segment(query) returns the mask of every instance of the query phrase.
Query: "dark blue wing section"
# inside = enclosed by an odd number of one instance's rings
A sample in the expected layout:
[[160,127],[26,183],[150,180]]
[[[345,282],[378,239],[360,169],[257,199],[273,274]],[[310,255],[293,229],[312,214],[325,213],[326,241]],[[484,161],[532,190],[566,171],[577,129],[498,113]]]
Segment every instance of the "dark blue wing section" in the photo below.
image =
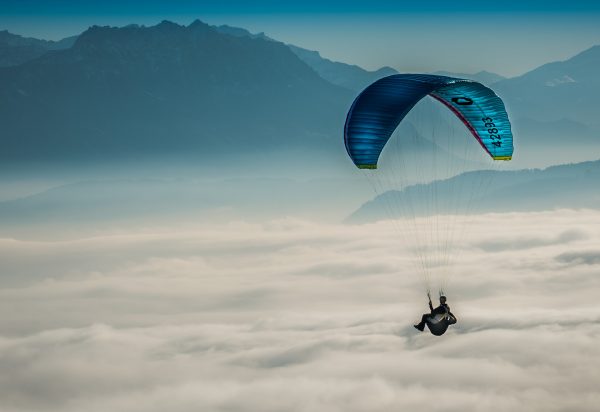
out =
[[366,88],[354,101],[347,115],[344,132],[344,138],[347,151],[355,164],[360,168],[372,169],[376,168],[378,159],[385,145],[396,128],[409,111],[425,96],[430,95],[441,102],[454,112],[465,124],[487,153],[496,160],[510,160],[513,152],[513,140],[509,120],[502,100],[490,89],[476,82],[444,76],[412,74],[399,74],[386,77],[375,82]]

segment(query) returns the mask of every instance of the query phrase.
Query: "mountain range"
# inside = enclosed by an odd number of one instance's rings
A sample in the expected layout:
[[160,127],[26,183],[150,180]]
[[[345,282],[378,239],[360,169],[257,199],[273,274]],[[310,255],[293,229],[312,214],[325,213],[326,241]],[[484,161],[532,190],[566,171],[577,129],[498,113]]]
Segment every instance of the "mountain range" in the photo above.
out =
[[197,20],[187,27],[165,21],[154,27],[127,26],[122,28],[93,27],[79,36],[72,47],[48,53],[20,65],[0,69],[0,98],[7,109],[0,112],[0,122],[3,126],[1,160],[5,162],[27,159],[111,158],[196,152],[202,161],[224,153],[275,150],[282,147],[335,147],[334,140],[351,96],[349,91],[324,80],[280,42],[226,35]]
[[464,78],[474,80],[483,84],[487,86],[491,86],[499,81],[506,79],[506,78],[498,74],[490,72],[484,70],[473,74],[463,73],[458,73],[443,71],[439,71],[432,73],[434,74],[452,77]]
[[600,193],[597,188],[600,177],[600,160],[549,167],[544,169],[533,169],[513,171],[483,170],[468,172],[446,179],[436,181],[426,184],[419,184],[406,187],[401,190],[391,190],[381,194],[363,205],[348,217],[347,222],[364,223],[390,218],[407,217],[407,210],[417,215],[489,212],[503,212],[553,210],[562,208],[579,209],[587,208],[600,209]]
[[[199,161],[222,165],[229,154],[244,153],[250,157],[275,151],[329,153],[325,157],[341,159],[344,155],[340,141],[346,111],[359,91],[375,79],[397,72],[387,67],[371,72],[354,65],[330,61],[317,52],[279,42],[261,33],[253,34],[244,29],[228,26],[210,26],[197,20],[187,27],[165,21],[155,26],[93,27],[79,35],[56,42],[31,39],[0,31],[0,92],[4,108],[0,113],[2,128],[0,160],[3,164],[27,161],[61,161],[77,159],[107,161],[193,153]],[[600,67],[600,46],[595,46],[566,61],[550,63],[518,77],[506,79],[485,71],[473,75],[443,72],[438,73],[471,78],[492,86],[504,100],[512,120],[517,150],[515,156],[516,165],[526,167],[593,158],[600,145],[598,120],[600,83],[595,75]]]
[[[322,178],[303,180],[284,178],[232,178],[228,179],[152,178],[84,180],[56,186],[11,200],[0,201],[0,236],[8,238],[52,237],[76,237],[89,231],[107,230],[111,226],[122,228],[146,227],[170,222],[188,225],[197,222],[223,222],[243,216],[244,220],[284,218],[290,216],[339,221],[345,218],[348,223],[365,223],[395,217],[407,217],[406,212],[410,210],[417,211],[416,215],[425,215],[429,212],[452,213],[535,211],[565,208],[573,209],[600,208],[600,194],[597,189],[600,173],[600,160],[538,169],[511,171],[479,171],[469,172],[433,183],[412,185],[401,191],[388,191],[365,203],[373,189],[364,178],[360,179],[356,176],[332,179]],[[432,194],[437,196],[437,205],[433,211]],[[410,202],[411,209],[403,208],[403,202]],[[461,192],[466,195],[464,199],[459,198]]]
[[494,89],[509,102],[511,109],[521,117],[527,117],[541,121],[555,121],[565,119],[588,125],[596,129],[600,127],[600,120],[597,116],[599,107],[598,96],[600,89],[600,80],[597,75],[600,65],[600,46],[594,46],[565,61],[549,63],[518,77],[502,80],[494,84]]
[[15,66],[34,59],[43,55],[49,51],[69,48],[75,43],[77,36],[68,37],[59,41],[51,41],[25,37],[13,34],[3,29],[0,33],[0,67],[6,67]]

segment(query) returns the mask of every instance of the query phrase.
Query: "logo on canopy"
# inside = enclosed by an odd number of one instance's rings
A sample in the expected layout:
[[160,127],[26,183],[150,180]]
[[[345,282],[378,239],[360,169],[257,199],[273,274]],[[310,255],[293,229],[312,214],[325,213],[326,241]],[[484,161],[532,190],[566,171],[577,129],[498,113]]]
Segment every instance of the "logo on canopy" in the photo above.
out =
[[455,97],[451,99],[452,102],[458,105],[471,105],[473,104],[473,100],[467,97]]

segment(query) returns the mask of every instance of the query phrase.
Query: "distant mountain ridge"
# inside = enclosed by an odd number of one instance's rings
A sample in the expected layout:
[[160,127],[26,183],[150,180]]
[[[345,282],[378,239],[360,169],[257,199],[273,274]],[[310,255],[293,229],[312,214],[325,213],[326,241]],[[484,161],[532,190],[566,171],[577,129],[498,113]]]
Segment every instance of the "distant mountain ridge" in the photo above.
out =
[[600,111],[600,101],[597,96],[600,91],[600,78],[597,74],[600,69],[600,46],[594,46],[565,61],[549,63],[518,77],[502,80],[494,84],[494,89],[504,98],[508,101],[514,113],[518,113],[518,117],[527,117],[542,121],[552,121],[567,119],[591,126],[600,131],[600,119],[597,115]]
[[356,92],[360,92],[370,84],[379,79],[390,75],[399,73],[391,67],[383,67],[375,71],[368,71],[356,65],[351,65],[332,61],[321,56],[319,52],[306,49],[291,45],[287,46],[302,60],[315,70],[320,76],[332,83]]
[[221,153],[301,147],[312,148],[337,147],[340,125],[352,97],[351,93],[322,79],[282,43],[258,38],[236,37],[223,34],[198,20],[186,27],[165,21],[153,27],[130,26],[117,28],[95,26],[80,35],[71,48],[49,53],[21,65],[0,69],[0,96],[8,109],[0,112],[0,122],[3,126],[1,161],[50,158],[61,159],[82,156],[112,157],[138,155],[195,152],[206,158]]
[[445,71],[437,71],[433,73],[439,75],[462,78],[473,80],[481,83],[487,86],[490,86],[499,81],[507,79],[505,77],[495,73],[489,72],[484,70],[473,74],[461,73],[457,73]]
[[[398,73],[398,71],[390,67],[383,67],[374,71],[369,71],[355,65],[338,62],[322,57],[318,51],[310,50],[290,44],[286,45],[302,60],[317,72],[321,77],[330,82],[357,92],[362,90],[372,82],[383,77]],[[12,34],[6,31],[0,32],[0,67],[6,66],[17,65],[42,55],[51,50],[58,50],[71,47],[78,36],[72,36],[57,42],[27,38]],[[474,74],[456,73],[440,71],[433,73],[442,75],[472,79],[489,85],[505,78],[497,74],[483,71]],[[264,40],[275,41],[263,32],[254,34],[243,28],[226,25],[212,26],[221,33],[237,37],[259,38]],[[24,52],[20,53],[10,48],[18,45],[19,41],[25,45],[35,44],[35,49],[28,53]],[[19,58],[13,58],[11,54],[18,54]],[[143,27],[133,24],[128,27]],[[3,42],[7,48],[2,49]],[[11,40],[3,41],[3,37]],[[3,63],[4,59],[8,63]]]
[[269,37],[263,32],[258,33],[254,34],[247,30],[242,28],[226,25],[222,25],[218,26],[211,26],[221,33],[231,35],[237,37],[242,37],[259,38],[264,40],[277,41]]
[[[480,187],[479,181],[492,181],[491,187],[480,196],[476,190],[468,194],[474,196],[472,213],[551,210],[561,208],[579,209],[584,208],[600,209],[600,193],[597,188],[600,177],[600,160],[549,167],[545,169],[536,169],[512,171],[496,171],[486,170],[469,172],[447,179],[426,184],[410,186],[401,191],[390,191],[383,193],[363,205],[346,220],[352,223],[364,223],[390,218],[389,204],[408,202],[410,196],[411,210],[422,211],[432,210],[426,203],[434,191],[440,200],[449,196],[453,187]],[[438,209],[439,213],[451,213],[452,209],[445,209],[443,201]],[[397,211],[404,210],[399,206]]]
[[52,50],[59,50],[71,47],[74,43],[77,36],[68,37],[59,41],[51,41],[35,39],[9,33],[6,29],[0,32],[0,67],[8,67],[18,65],[39,57]]
[[[16,162],[23,160],[57,160],[90,156],[100,159],[178,153],[197,153],[213,159],[228,151],[268,151],[274,149],[330,150],[332,156],[343,156],[339,140],[346,112],[357,93],[377,79],[397,72],[388,67],[372,72],[356,66],[332,61],[313,51],[281,43],[261,33],[253,34],[244,29],[226,25],[212,26],[196,21],[186,27],[168,21],[152,27],[132,25],[119,28],[93,27],[82,34],[59,42],[48,42],[0,32],[0,62],[4,57],[9,67],[0,68],[0,96],[5,105],[0,114],[2,126],[0,160]],[[600,102],[596,97],[600,92],[600,82],[595,74],[600,68],[600,45],[562,62],[549,63],[519,77],[507,79],[485,71],[474,74],[440,72],[436,73],[469,78],[488,84],[504,99],[511,120],[516,148],[514,160],[521,167],[541,166],[554,162],[587,160],[600,150]]]
[[[314,70],[323,78],[331,83],[348,89],[357,92],[362,90],[371,83],[383,77],[398,73],[395,69],[388,67],[383,67],[375,71],[368,71],[358,66],[332,61],[321,56],[319,52],[307,49],[290,44],[287,44],[291,51]],[[276,41],[262,33],[254,34],[245,29],[226,25],[220,26],[215,26],[216,30],[225,34],[241,37],[260,38],[267,40]]]

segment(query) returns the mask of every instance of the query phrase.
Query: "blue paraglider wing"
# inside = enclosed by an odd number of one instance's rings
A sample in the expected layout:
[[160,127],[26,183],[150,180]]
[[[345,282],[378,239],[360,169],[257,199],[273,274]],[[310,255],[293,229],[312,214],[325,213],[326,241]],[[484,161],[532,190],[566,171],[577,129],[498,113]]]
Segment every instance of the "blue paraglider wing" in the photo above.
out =
[[510,160],[513,152],[513,139],[510,123],[502,100],[490,89],[474,81],[444,76],[412,74],[397,74],[380,79],[369,86],[355,99],[347,115],[344,132],[344,138],[347,151],[353,161],[361,169],[375,169],[381,152],[392,134],[402,120],[415,105],[424,97],[429,95],[444,104],[464,123],[486,152],[495,160]]

